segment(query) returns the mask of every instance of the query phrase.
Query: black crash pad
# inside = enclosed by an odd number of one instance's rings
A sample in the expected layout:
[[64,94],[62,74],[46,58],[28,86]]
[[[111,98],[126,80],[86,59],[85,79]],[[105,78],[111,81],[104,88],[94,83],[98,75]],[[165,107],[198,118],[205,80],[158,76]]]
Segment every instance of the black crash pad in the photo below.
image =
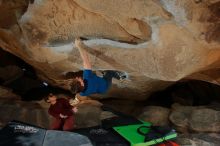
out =
[[92,146],[92,145],[89,139],[85,136],[81,135],[77,133],[64,131],[51,130],[47,130],[39,127],[16,121],[11,121],[13,122],[10,122],[4,127],[0,130],[0,146]]

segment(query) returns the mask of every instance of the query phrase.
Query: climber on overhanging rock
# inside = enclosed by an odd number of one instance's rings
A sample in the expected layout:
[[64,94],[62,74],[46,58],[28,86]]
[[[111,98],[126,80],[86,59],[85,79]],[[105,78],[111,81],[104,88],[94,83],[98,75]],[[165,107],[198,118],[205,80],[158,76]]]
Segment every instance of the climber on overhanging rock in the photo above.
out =
[[74,80],[71,84],[71,92],[78,95],[79,92],[80,94],[80,96],[88,96],[92,94],[98,94],[96,93],[102,94],[106,93],[112,83],[112,78],[115,78],[119,80],[122,80],[126,78],[126,76],[123,72],[115,71],[108,70],[103,72],[103,77],[100,77],[93,73],[92,71],[92,67],[86,49],[93,49],[88,47],[78,38],[75,41],[75,45],[78,49],[80,53],[81,57],[83,61],[83,65],[84,69],[83,72],[83,76],[79,76],[74,78]]

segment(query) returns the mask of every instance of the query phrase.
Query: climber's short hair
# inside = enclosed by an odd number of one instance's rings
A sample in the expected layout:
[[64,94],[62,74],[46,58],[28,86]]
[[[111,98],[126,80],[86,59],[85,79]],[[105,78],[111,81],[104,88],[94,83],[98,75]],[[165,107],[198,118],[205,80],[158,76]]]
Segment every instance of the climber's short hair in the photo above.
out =
[[76,94],[81,92],[82,90],[83,92],[83,87],[81,85],[79,81],[74,80],[70,85],[70,90],[72,94]]
[[83,71],[79,71],[75,72],[68,72],[64,75],[65,77],[65,79],[70,79],[78,77],[82,77],[83,75]]

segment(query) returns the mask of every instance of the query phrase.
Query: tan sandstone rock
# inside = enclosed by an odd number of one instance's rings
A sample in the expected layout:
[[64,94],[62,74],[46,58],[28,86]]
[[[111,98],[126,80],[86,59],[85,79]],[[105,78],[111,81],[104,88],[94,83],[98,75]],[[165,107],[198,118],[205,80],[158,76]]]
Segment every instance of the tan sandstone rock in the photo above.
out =
[[[110,0],[106,1],[100,0],[36,0],[25,3],[19,0],[13,3],[3,0],[0,1],[1,13],[5,17],[0,17],[0,47],[9,52],[21,58],[34,67],[37,71],[39,77],[56,86],[67,88],[66,83],[61,77],[63,73],[71,71],[77,71],[82,69],[82,61],[77,50],[71,41],[76,37],[82,37],[88,39],[83,42],[92,48],[89,53],[94,70],[110,69],[123,71],[128,74],[129,79],[122,83],[114,80],[113,88],[104,96],[126,98],[140,100],[145,98],[154,91],[159,90],[168,86],[174,82],[183,79],[196,79],[203,80],[219,84],[220,82],[218,74],[220,50],[219,39],[220,30],[219,21],[220,18],[219,13],[220,0],[214,0],[210,1],[176,0],[125,0],[121,1],[115,0]],[[10,23],[5,21],[10,19]]]

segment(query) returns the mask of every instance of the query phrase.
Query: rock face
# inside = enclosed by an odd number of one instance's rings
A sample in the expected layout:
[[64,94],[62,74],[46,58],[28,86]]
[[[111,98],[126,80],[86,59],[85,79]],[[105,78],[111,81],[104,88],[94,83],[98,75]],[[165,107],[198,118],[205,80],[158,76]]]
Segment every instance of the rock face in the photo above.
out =
[[12,99],[19,99],[21,98],[17,95],[13,93],[12,92],[12,91],[8,89],[1,86],[0,87],[0,98],[10,99],[14,100]]
[[190,131],[197,132],[216,132],[216,133],[220,131],[220,121],[219,114],[220,116],[219,108],[214,106],[200,106],[196,107],[190,106],[181,106],[177,104],[174,104],[173,107],[171,114],[169,116],[170,121],[175,125],[179,132],[180,131],[186,133]]
[[141,114],[138,118],[144,121],[147,121],[153,123],[155,125],[163,126],[165,125],[169,125],[169,117],[168,119],[169,115],[170,109],[164,107],[154,106],[148,106],[144,108],[142,113]]
[[122,0],[124,1],[112,0],[105,1],[99,0],[37,0],[25,1],[21,0],[13,1],[2,0],[0,3],[0,47],[5,50],[21,58],[31,65],[37,70],[39,77],[54,85],[66,88],[65,81],[60,77],[64,73],[72,71],[78,71],[82,69],[82,61],[77,50],[72,42],[75,37],[81,37],[87,39],[83,42],[92,48],[89,52],[94,70],[103,70],[107,69],[123,71],[128,74],[129,79],[122,83],[114,81],[113,87],[107,94],[108,96],[123,97],[137,100],[146,98],[152,92],[166,87],[172,83],[171,81],[177,81],[183,78],[204,80],[218,84],[220,83],[219,76],[220,40],[220,14],[219,10],[220,4],[220,0],[206,0],[200,1],[194,0]]
[[190,134],[186,136],[187,135],[178,135],[178,136],[177,140],[176,140],[179,145],[184,146],[218,146],[220,141],[220,135],[217,133],[202,133],[198,134]]

